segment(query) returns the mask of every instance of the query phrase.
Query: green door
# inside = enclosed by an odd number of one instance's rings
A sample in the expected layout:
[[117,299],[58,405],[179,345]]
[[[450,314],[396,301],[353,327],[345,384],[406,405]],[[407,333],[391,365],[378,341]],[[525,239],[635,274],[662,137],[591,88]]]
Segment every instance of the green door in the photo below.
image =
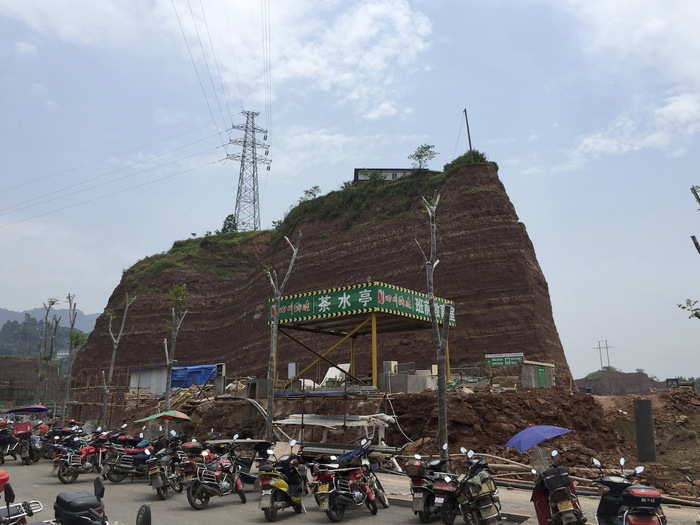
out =
[[537,386],[542,388],[547,387],[546,372],[545,367],[543,366],[538,366],[537,369]]

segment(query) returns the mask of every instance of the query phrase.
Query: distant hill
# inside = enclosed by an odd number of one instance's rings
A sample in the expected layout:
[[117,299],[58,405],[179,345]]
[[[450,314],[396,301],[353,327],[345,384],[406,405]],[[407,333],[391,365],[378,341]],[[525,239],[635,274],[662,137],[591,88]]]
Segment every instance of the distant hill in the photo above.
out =
[[[0,329],[7,321],[14,321],[19,323],[23,322],[25,313],[27,313],[35,319],[39,321],[43,319],[43,308],[39,307],[21,312],[0,308]],[[75,328],[87,333],[91,332],[94,328],[95,321],[100,314],[84,314],[81,310],[77,310],[77,314]],[[68,309],[52,309],[52,314],[61,315],[61,319],[60,326],[68,327]]]
[[592,373],[581,379],[577,379],[575,382],[580,391],[591,389],[592,394],[606,395],[647,394],[656,391],[665,390],[665,384],[648,375],[644,371],[630,372],[625,372],[612,368],[606,368]]

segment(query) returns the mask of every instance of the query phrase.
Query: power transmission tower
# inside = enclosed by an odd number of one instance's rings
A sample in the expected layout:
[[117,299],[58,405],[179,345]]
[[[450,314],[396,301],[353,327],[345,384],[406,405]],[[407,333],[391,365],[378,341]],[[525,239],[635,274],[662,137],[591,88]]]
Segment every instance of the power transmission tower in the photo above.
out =
[[[246,118],[245,124],[232,125],[232,130],[243,130],[243,137],[229,140],[230,145],[241,146],[241,153],[227,154],[226,159],[240,161],[240,169],[234,214],[238,230],[243,231],[260,230],[260,215],[258,181],[258,164],[266,165],[268,172],[270,168],[270,159],[266,158],[269,154],[269,145],[265,142],[267,138],[267,131],[255,125],[255,119],[260,113],[252,111],[242,111]],[[262,143],[256,140],[256,133],[264,134]],[[260,157],[258,153],[260,150],[264,151],[264,157]]]

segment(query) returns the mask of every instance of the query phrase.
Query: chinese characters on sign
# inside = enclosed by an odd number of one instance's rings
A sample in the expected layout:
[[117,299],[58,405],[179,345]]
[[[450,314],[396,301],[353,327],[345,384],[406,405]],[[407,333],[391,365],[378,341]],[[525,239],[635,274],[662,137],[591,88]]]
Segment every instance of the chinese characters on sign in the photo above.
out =
[[[430,321],[430,309],[427,295],[414,291],[382,283],[375,282],[290,296],[281,298],[279,312],[275,312],[275,304],[271,305],[269,323],[278,314],[281,323],[292,322],[346,315],[353,315],[368,312],[384,312],[426,321]],[[444,317],[447,300],[435,298],[436,317],[440,320]],[[450,318],[450,324],[455,324],[455,312],[452,308]]]

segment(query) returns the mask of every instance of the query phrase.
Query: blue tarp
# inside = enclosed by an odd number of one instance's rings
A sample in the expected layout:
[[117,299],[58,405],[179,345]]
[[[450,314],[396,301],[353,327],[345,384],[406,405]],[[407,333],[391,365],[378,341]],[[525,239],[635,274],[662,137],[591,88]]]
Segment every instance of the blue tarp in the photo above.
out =
[[196,366],[174,367],[173,366],[172,373],[171,383],[173,387],[178,387],[185,388],[194,385],[203,385],[212,379],[213,379],[216,373],[216,365],[198,365]]

